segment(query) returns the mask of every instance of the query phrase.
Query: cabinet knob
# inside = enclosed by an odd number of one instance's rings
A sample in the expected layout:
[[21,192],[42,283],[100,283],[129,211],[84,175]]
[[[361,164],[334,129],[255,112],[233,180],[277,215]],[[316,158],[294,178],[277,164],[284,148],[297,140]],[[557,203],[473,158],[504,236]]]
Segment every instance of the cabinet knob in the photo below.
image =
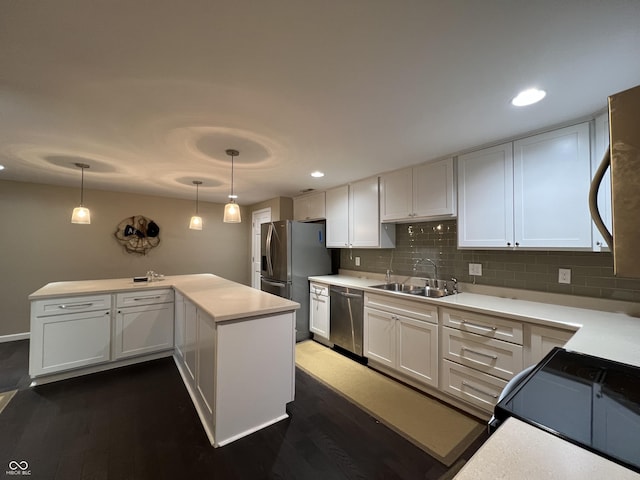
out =
[[601,246],[603,244],[599,241],[597,241],[596,244],[597,246]]
[[519,246],[519,242],[517,242],[516,241],[515,246]]
[[507,242],[507,246],[511,246],[511,243],[509,242]]

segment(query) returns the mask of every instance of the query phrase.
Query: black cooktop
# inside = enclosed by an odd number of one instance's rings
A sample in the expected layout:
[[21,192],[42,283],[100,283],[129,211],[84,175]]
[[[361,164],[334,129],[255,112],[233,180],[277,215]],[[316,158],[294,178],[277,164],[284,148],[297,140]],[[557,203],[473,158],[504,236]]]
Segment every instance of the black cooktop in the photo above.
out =
[[519,385],[510,392],[496,405],[494,415],[498,424],[512,416],[543,429],[566,440],[583,447],[640,473],[640,368],[558,348],[554,348]]

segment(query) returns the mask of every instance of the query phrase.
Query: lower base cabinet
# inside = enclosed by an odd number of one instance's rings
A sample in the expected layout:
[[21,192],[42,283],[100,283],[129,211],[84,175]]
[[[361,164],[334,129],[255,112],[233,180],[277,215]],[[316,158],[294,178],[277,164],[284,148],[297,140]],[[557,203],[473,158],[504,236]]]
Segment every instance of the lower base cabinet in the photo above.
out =
[[173,348],[174,340],[174,306],[172,302],[163,304],[121,308],[117,310],[115,324],[115,358],[119,359],[131,357]]
[[417,381],[421,384],[438,387],[438,340],[437,309],[429,304],[387,298],[372,294],[365,294],[364,322],[365,326],[364,352],[372,367],[383,366],[392,371]]
[[286,404],[294,400],[295,368],[295,313],[291,312],[219,323],[185,298],[184,303],[184,355],[174,357],[210,441],[215,446],[222,446],[257,430],[287,417]]

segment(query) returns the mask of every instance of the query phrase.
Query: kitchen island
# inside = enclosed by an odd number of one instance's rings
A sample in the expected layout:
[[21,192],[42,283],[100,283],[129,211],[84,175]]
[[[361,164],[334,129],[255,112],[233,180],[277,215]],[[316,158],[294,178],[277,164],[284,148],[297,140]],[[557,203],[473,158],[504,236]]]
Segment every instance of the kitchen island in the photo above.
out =
[[188,390],[212,445],[221,446],[287,417],[286,404],[294,399],[295,363],[295,311],[300,304],[209,274],[166,276],[161,281],[135,282],[131,279],[113,279],[49,283],[30,295],[31,315],[30,373],[33,386],[40,384],[172,355]]

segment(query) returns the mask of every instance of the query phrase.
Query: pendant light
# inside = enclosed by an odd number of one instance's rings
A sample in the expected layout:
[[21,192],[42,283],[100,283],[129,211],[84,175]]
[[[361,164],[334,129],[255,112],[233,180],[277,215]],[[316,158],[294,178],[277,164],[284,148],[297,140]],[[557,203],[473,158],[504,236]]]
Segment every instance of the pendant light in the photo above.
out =
[[224,212],[223,223],[241,223],[241,215],[239,206],[234,202],[238,195],[234,195],[233,184],[233,173],[234,157],[239,155],[239,151],[232,149],[227,149],[226,153],[231,156],[231,193],[228,197],[230,198],[229,202],[225,205]]
[[202,230],[203,223],[202,219],[198,214],[198,191],[199,187],[202,183],[201,181],[193,180],[192,182],[196,187],[196,208],[195,215],[191,217],[189,228],[195,230]]
[[90,224],[90,210],[83,205],[84,173],[84,168],[90,168],[89,164],[79,163],[75,163],[75,166],[81,168],[81,193],[80,204],[78,207],[74,208],[71,219],[71,223],[76,224]]

